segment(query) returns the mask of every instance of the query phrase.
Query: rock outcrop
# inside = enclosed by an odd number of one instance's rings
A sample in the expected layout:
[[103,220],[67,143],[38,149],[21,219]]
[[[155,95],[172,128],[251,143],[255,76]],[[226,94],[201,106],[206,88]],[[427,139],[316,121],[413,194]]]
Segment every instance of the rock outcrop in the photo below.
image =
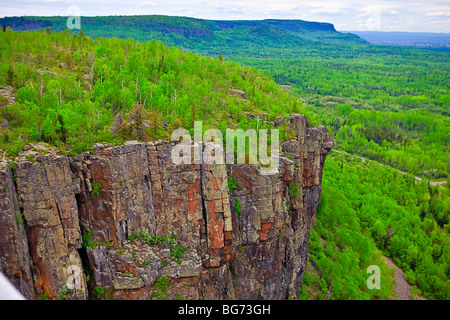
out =
[[297,296],[301,284],[307,256],[309,229],[314,222],[320,191],[322,171],[326,155],[335,144],[325,127],[308,128],[306,118],[300,114],[288,119],[297,139],[283,143],[278,173],[265,176],[257,165],[239,164],[173,164],[171,156],[175,144],[164,141],[146,143],[129,142],[121,146],[95,145],[95,150],[71,157],[58,154],[57,150],[36,146],[26,148],[13,163],[0,162],[0,264],[1,270],[28,299],[43,297],[74,299],[284,299]]
[[30,257],[24,223],[23,214],[20,209],[16,191],[13,181],[12,172],[7,162],[0,162],[0,182],[1,180],[0,192],[0,271],[4,273],[18,290],[28,299],[34,299],[34,292],[32,280]]
[[45,151],[45,156],[36,150],[27,150],[20,155],[22,156],[15,165],[14,174],[18,197],[18,206],[22,212],[30,255],[34,286],[37,294],[54,298],[64,291],[66,286],[75,272],[79,273],[79,290],[74,289],[71,298],[87,298],[87,292],[82,263],[77,249],[81,248],[81,236],[78,213],[78,208],[75,193],[77,189],[69,163],[69,157]]

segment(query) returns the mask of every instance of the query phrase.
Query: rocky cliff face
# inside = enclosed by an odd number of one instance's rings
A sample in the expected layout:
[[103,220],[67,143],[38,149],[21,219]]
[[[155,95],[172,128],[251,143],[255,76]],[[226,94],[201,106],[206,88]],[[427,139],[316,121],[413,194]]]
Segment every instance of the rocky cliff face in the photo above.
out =
[[285,299],[298,294],[307,257],[309,229],[314,220],[321,188],[321,175],[326,155],[335,143],[324,127],[307,128],[307,118],[296,114],[289,119],[297,139],[282,144],[283,155],[278,174],[263,176],[257,166],[208,164],[174,165],[171,159],[172,143],[161,141],[150,143],[129,142],[121,146],[96,145],[96,150],[71,157],[58,154],[57,150],[40,145],[28,146],[13,163],[0,162],[0,269],[28,299],[48,298],[83,299],[95,298],[119,299]]

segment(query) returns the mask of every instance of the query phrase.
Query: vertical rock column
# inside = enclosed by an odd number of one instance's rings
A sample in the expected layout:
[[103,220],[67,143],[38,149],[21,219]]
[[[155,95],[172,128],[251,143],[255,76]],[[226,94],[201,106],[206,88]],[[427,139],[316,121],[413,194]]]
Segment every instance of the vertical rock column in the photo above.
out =
[[66,156],[47,155],[43,156],[36,152],[27,151],[27,161],[23,157],[16,165],[15,175],[17,179],[17,184],[19,203],[23,210],[32,262],[32,269],[35,280],[35,287],[38,294],[47,294],[51,298],[55,298],[67,284],[71,282],[70,277],[76,277],[75,284],[80,286],[65,298],[72,299],[87,299],[86,285],[81,260],[77,250],[81,243],[81,236],[78,223],[78,214],[77,205],[74,193],[74,185],[68,159]]
[[302,169],[304,194],[304,204],[307,216],[311,223],[314,225],[315,221],[317,207],[320,196],[321,190],[322,174],[325,160],[328,153],[335,144],[334,140],[324,126],[319,126],[312,128],[307,128],[303,148],[303,152],[302,156],[303,160],[303,165]]
[[232,224],[229,197],[227,172],[225,164],[215,164],[210,161],[212,155],[206,154],[203,158],[203,162],[201,168],[201,175],[203,202],[206,224],[208,255],[209,267],[219,267],[223,265],[230,259],[231,255],[230,249],[231,243],[231,238]]
[[155,222],[156,234],[165,235],[175,234],[178,240],[182,242],[185,247],[194,249],[201,257],[203,269],[200,279],[201,291],[211,299],[218,299],[226,296],[231,288],[231,281],[227,261],[231,256],[231,218],[229,204],[227,176],[225,164],[208,164],[206,160],[200,164],[194,163],[194,147],[191,151],[192,162],[188,164],[174,164],[171,157],[175,145],[166,141],[159,141],[148,144],[148,154],[152,186],[152,191],[156,218]]
[[30,258],[23,215],[20,211],[11,169],[9,167],[9,163],[4,162],[0,162],[0,271],[4,273],[16,288],[23,294],[26,299],[34,299],[34,291],[30,266]]
[[[88,152],[71,158],[71,167],[74,175],[78,178],[80,191],[78,198],[81,228],[89,242],[86,246],[86,250],[95,285],[104,288],[112,288],[115,282],[120,287],[117,283],[126,270],[117,270],[116,266],[124,263],[118,259],[117,251],[110,250],[122,248],[127,242],[132,233],[139,234],[145,229],[151,234],[155,234],[155,216],[152,198],[150,177],[146,145],[135,141],[131,141],[121,146],[96,145],[96,151]],[[142,287],[141,281],[135,281],[129,287]],[[135,272],[135,267],[129,267]]]
[[231,198],[233,229],[232,258],[229,266],[232,271],[233,285],[238,298],[245,299],[284,299],[286,295],[285,287],[290,283],[290,275],[292,271],[292,261],[286,260],[290,250],[289,242],[293,235],[290,225],[291,217],[288,212],[289,202],[287,189],[288,183],[292,178],[293,165],[292,161],[282,158],[280,162],[279,173],[271,175],[263,175],[256,165],[228,165],[229,176],[235,186],[231,193]]
[[171,157],[174,145],[166,141],[158,141],[147,145],[150,176],[151,176],[153,202],[155,210],[155,234],[162,236],[174,234],[178,240],[182,242],[186,247],[193,248],[205,249],[204,233],[205,229],[202,212],[202,201],[200,168],[200,164],[174,164]]
[[290,124],[296,135],[296,144],[291,141],[287,142],[284,146],[285,152],[291,156],[295,163],[294,182],[298,183],[298,187],[300,194],[293,206],[293,214],[292,225],[295,231],[296,236],[292,239],[294,243],[296,259],[294,269],[300,271],[293,274],[294,279],[290,288],[289,287],[290,294],[296,294],[303,281],[303,273],[306,266],[309,237],[311,224],[314,227],[317,207],[321,192],[322,173],[326,156],[331,150],[335,143],[332,137],[324,126],[314,127],[308,127],[307,118],[302,115],[298,114],[290,117]]
[[97,145],[96,151],[84,153],[71,158],[71,165],[74,175],[79,179],[80,187],[79,203],[81,229],[84,233],[92,232],[92,237],[98,243],[111,243],[112,246],[121,247],[133,231],[139,232],[143,229],[148,229],[151,235],[155,232],[154,222],[155,218],[152,200],[150,176],[147,157],[147,150],[144,144],[136,142],[128,142],[123,146],[116,147]]

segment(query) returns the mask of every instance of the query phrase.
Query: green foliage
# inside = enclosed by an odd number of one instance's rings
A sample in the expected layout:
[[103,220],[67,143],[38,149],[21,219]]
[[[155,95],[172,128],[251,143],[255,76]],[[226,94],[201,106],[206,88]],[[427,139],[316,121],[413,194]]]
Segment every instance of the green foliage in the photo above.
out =
[[163,300],[167,299],[168,289],[170,278],[167,276],[162,276],[155,280],[155,281],[153,285],[155,286],[157,290],[152,292],[149,298],[150,299]]
[[[8,155],[17,155],[26,143],[42,141],[59,148],[64,152],[72,155],[92,149],[92,145],[96,142],[118,144],[128,139],[151,140],[168,139],[171,133],[164,129],[163,122],[170,129],[181,127],[192,129],[195,120],[203,120],[203,127],[230,128],[240,127],[246,129],[257,124],[245,115],[247,111],[256,114],[266,113],[269,118],[290,114],[301,103],[299,99],[278,88],[276,83],[265,75],[249,67],[243,67],[236,63],[197,55],[164,45],[159,41],[138,42],[133,40],[99,38],[95,40],[88,37],[75,36],[71,31],[47,33],[43,30],[30,32],[0,32],[0,54],[2,61],[0,68],[0,86],[11,84],[16,95],[16,103],[0,108],[0,117],[8,120],[10,125],[0,130],[0,149],[6,150]],[[229,89],[238,89],[245,92],[244,98]],[[22,52],[27,52],[27,58],[22,58]],[[52,30],[59,30],[52,25]]]
[[[218,21],[162,16],[143,16],[139,17],[103,17],[91,18],[83,22],[83,32],[104,42],[104,37],[119,35],[142,42],[158,39],[169,45],[210,56],[219,57],[218,64],[226,66],[223,60],[233,60],[245,65],[251,65],[273,76],[278,83],[291,85],[293,93],[316,100],[320,96],[346,97],[359,104],[364,103],[372,108],[384,110],[394,107],[415,108],[424,108],[448,115],[449,98],[448,85],[448,53],[395,47],[370,45],[355,35],[339,33],[326,28],[323,24],[316,24],[304,21],[290,21],[287,27],[285,21],[274,20],[256,21]],[[32,28],[50,25],[53,30],[64,31],[65,21],[60,17],[22,17],[14,20],[7,17],[1,20],[8,25]],[[108,69],[102,67],[105,83],[109,80],[107,73],[123,61],[123,57],[114,55],[110,47],[101,43],[94,51],[97,57],[108,58],[112,61]],[[170,53],[163,56],[159,55],[150,60],[156,71],[161,72],[173,67],[173,58]],[[80,36],[74,41],[74,46],[82,44],[83,48],[77,48],[78,56],[77,63],[83,62],[81,58],[85,52],[85,47],[93,46],[89,38]],[[133,71],[142,66],[143,62],[134,60],[129,68]],[[258,102],[262,97],[256,85],[255,96]],[[15,71],[11,69],[9,78],[11,83]],[[13,64],[7,63],[5,71]],[[134,88],[130,87],[130,94],[134,93]],[[53,33],[49,36],[56,37],[57,33]],[[36,60],[45,58],[40,56]],[[11,35],[6,32],[2,35]]]
[[93,231],[91,230],[83,234],[82,239],[81,247],[94,247],[91,242],[92,242],[93,236]]
[[176,238],[172,235],[168,236],[164,236],[150,235],[148,229],[142,229],[140,233],[133,232],[128,238],[129,241],[132,241],[136,239],[141,239],[145,241],[149,245],[157,245],[165,243],[169,243],[170,254],[171,258],[177,262],[177,264],[181,264],[182,262],[180,258],[187,250],[187,248],[184,248],[182,244],[177,242]]
[[[263,114],[270,119],[296,112],[308,116],[308,126],[324,123],[337,141],[336,149],[364,157],[364,161],[337,152],[328,157],[324,172],[322,195],[318,208],[316,228],[311,231],[309,249],[313,269],[304,274],[305,284],[299,293],[302,299],[384,299],[392,297],[392,284],[383,276],[382,290],[367,291],[365,270],[370,263],[380,265],[383,275],[389,274],[380,253],[387,255],[404,270],[408,280],[428,299],[449,299],[449,194],[450,190],[449,115],[450,105],[448,52],[370,45],[353,35],[330,31],[325,25],[294,21],[240,21],[220,22],[177,17],[143,16],[139,17],[101,17],[84,20],[81,36],[63,30],[65,22],[63,17],[40,17],[2,18],[3,23],[42,27],[50,26],[52,32],[12,32],[9,28],[0,34],[0,86],[11,85],[17,101],[11,106],[3,99],[0,103],[0,119],[7,119],[10,125],[0,130],[0,148],[13,157],[29,142],[42,141],[58,147],[73,155],[90,149],[94,142],[120,143],[128,139],[168,139],[163,123],[170,129],[181,127],[192,129],[194,120],[204,120],[204,128],[248,128],[257,126],[245,113]],[[418,182],[413,175],[429,180],[448,181],[445,188]],[[151,245],[171,240],[146,234],[138,235]],[[291,198],[298,196],[299,186],[291,184],[288,191]],[[104,39],[116,33],[136,40]],[[228,183],[230,193],[240,187],[233,178]],[[230,89],[243,90],[244,96],[231,94]],[[282,138],[293,138],[291,132],[282,130]],[[286,91],[277,87],[279,83],[291,86]],[[183,49],[170,48],[153,38]],[[200,57],[187,50],[218,58]],[[384,165],[408,172],[403,174]],[[240,204],[234,203],[239,215]],[[98,39],[85,38],[84,33]],[[303,107],[299,97],[307,103]]]
[[168,243],[171,245],[176,243],[176,239],[173,235],[169,236],[163,236],[151,235],[149,234],[149,230],[144,228],[138,233],[137,233],[133,231],[131,235],[127,238],[131,241],[135,239],[141,239],[145,241],[148,245],[155,245],[164,243]]
[[40,300],[49,300],[50,298],[50,297],[48,292],[43,292],[40,296]]
[[20,213],[22,214],[16,214],[16,223],[19,228],[24,222],[24,218],[23,220],[24,214],[25,213]]
[[[408,281],[418,287],[426,298],[433,299],[448,299],[448,288],[449,280],[446,271],[450,264],[448,248],[450,243],[449,232],[443,227],[449,224],[450,191],[439,186],[433,187],[425,183],[411,184],[410,179],[391,168],[370,162],[364,163],[358,158],[333,152],[327,159],[323,177],[322,204],[317,214],[316,228],[311,231],[309,249],[311,262],[320,270],[323,278],[331,289],[329,299],[387,298],[391,295],[390,284],[383,282],[389,277],[382,277],[382,291],[364,289],[366,276],[364,272],[368,265],[375,264],[380,266],[383,274],[390,274],[380,257],[381,252],[392,259],[406,274]],[[341,170],[340,161],[345,161]]]
[[106,293],[106,292],[105,288],[97,286],[95,286],[93,292],[93,293],[97,299],[103,299],[105,297]]
[[[304,284],[299,293],[299,299],[342,300],[352,299],[357,300],[380,299],[388,299],[394,296],[393,287],[393,281],[390,277],[390,272],[376,247],[374,241],[366,236],[353,210],[348,207],[348,202],[341,202],[341,195],[337,196],[336,191],[330,188],[322,190],[322,197],[330,197],[336,200],[332,206],[324,205],[321,211],[317,212],[316,227],[310,231],[310,237],[308,250],[311,264],[315,268],[304,273]],[[366,270],[368,265],[380,265],[382,277],[381,290],[369,290],[365,284],[368,277]],[[313,270],[321,270],[319,272]]]
[[235,203],[235,210],[238,216],[240,216],[241,210],[241,206],[239,198],[236,198]]
[[56,300],[65,300],[68,295],[72,293],[72,291],[70,289],[69,290],[65,284],[63,287],[62,286],[58,292],[58,294],[55,299]]
[[445,116],[419,110],[411,110],[400,113],[396,112],[368,110],[354,110],[345,116],[340,115],[338,111],[332,108],[321,109],[317,110],[320,119],[335,135],[337,142],[337,148],[350,153],[354,153],[391,166],[403,171],[410,172],[428,179],[444,179],[448,177],[450,155],[448,151],[450,140],[450,119]]
[[108,246],[112,245],[112,242],[100,242],[94,238],[92,229],[90,230],[85,233],[84,233],[82,237],[82,241],[81,246],[87,248],[93,248],[101,246]]
[[230,194],[235,190],[242,190],[242,188],[237,180],[231,177],[229,177],[228,180],[228,185]]
[[300,194],[299,183],[290,182],[289,185],[289,195],[291,199],[293,198],[297,198]]
[[95,182],[91,183],[91,185],[92,189],[91,194],[95,196],[99,194],[99,192],[102,188],[102,184],[99,182]]
[[419,290],[416,286],[412,286],[411,289],[411,291],[410,296],[411,300],[415,300],[417,296],[418,294],[419,296],[423,294],[420,289]]
[[180,257],[187,251],[186,247],[185,249],[181,243],[179,243],[175,246],[174,247],[172,243],[169,244],[170,250],[170,254],[172,258],[176,260],[178,264],[182,264],[181,263]]

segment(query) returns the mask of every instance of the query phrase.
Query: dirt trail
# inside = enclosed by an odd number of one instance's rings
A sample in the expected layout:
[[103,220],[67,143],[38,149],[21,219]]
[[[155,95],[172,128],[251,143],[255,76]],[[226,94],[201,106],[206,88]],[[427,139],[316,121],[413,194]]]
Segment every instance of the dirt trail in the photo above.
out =
[[392,268],[394,267],[395,271],[395,276],[393,277],[396,282],[396,286],[395,290],[400,301],[401,300],[411,300],[410,296],[411,292],[411,287],[408,282],[407,282],[404,274],[402,270],[397,266],[388,258],[384,256],[383,257],[389,267]]
[[[404,272],[387,257],[386,256],[382,256],[386,262],[386,263],[390,268],[394,268],[395,272],[395,276],[393,277],[396,282],[396,286],[395,290],[397,294],[399,300],[411,300],[410,293],[411,295],[411,286],[406,280],[406,278]],[[415,298],[415,300],[427,300],[423,297],[419,296],[416,293]]]

